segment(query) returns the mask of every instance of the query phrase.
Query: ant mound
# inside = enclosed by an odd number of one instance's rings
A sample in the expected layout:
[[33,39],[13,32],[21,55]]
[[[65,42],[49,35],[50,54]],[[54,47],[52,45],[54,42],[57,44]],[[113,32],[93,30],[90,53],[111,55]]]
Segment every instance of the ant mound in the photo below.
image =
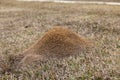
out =
[[25,63],[26,64],[30,64],[37,61],[39,62],[40,61],[44,61],[49,60],[53,58],[58,58],[56,59],[61,58],[68,57],[68,56],[77,54],[82,53],[85,51],[87,51],[93,46],[91,42],[85,38],[82,38],[84,37],[78,35],[78,34],[73,32],[70,30],[66,28],[60,27],[55,27],[51,29],[47,32],[45,34],[41,39],[36,42],[38,43],[36,43],[25,51],[23,53],[15,55],[12,57],[10,59],[12,63],[11,63],[13,67],[17,66],[19,67],[20,65]]
[[27,55],[27,54],[34,55],[42,55],[46,57],[56,57],[58,58],[65,57],[76,54],[80,53],[86,50],[90,47],[91,47],[91,42],[88,40],[82,37],[66,28],[60,27],[53,27],[55,28],[51,29],[47,32],[46,33],[40,40],[26,51],[22,54]]

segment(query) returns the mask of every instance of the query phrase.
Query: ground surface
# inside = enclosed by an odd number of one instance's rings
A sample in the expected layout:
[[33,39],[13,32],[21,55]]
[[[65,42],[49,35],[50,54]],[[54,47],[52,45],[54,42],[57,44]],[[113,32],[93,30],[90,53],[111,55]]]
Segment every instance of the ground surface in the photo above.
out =
[[[15,1],[11,3],[11,1],[5,2],[7,1],[1,1],[0,4],[0,51],[1,57],[3,56],[10,57],[7,55],[12,54],[16,54],[20,53],[26,49],[41,37],[43,36],[44,32],[56,25],[64,26],[91,40],[95,43],[95,50],[93,50],[87,53],[81,54],[79,56],[75,57],[70,57],[62,60],[56,61],[58,60],[50,60],[45,63],[39,63],[40,66],[36,68],[33,66],[22,67],[21,69],[18,69],[11,73],[0,74],[0,80],[120,80],[120,6],[97,5],[93,5],[77,4],[71,4],[49,3],[42,3],[34,2],[30,3],[22,2],[15,2]],[[4,60],[6,61],[5,63],[9,65],[9,60]]]
[[[104,2],[120,2],[120,0],[56,0],[56,1],[104,1]],[[45,0],[45,1],[54,1],[54,0]],[[32,1],[32,0],[26,0],[26,1]],[[43,0],[38,0],[38,1],[43,1]],[[25,0],[23,0],[24,2]],[[33,0],[33,1],[35,1]],[[22,1],[22,0],[21,0]]]
[[67,0],[70,1],[100,1],[111,2],[120,2],[120,0]]

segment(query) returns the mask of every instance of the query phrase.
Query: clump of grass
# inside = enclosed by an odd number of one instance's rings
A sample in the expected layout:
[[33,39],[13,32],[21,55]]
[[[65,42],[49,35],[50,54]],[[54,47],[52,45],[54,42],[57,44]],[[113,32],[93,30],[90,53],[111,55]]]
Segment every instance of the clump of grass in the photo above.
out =
[[9,57],[4,55],[5,56],[1,56],[0,59],[0,70],[1,74],[5,74],[6,72],[10,72],[11,71],[10,67],[11,68],[10,64],[11,66],[10,62],[10,58]]
[[3,74],[7,74],[5,75],[12,73],[13,71],[13,74],[16,70],[18,66],[17,64],[16,66],[15,59],[17,63],[18,63],[16,58],[14,54],[10,54],[4,53],[4,55],[1,55],[0,58],[0,75]]

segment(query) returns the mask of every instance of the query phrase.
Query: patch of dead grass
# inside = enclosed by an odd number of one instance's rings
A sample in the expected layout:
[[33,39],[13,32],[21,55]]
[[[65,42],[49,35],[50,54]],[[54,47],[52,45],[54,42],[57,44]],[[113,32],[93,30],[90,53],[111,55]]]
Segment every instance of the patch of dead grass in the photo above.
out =
[[[120,22],[119,24],[120,18],[120,7],[118,6],[96,5],[75,4],[43,3],[39,3],[37,2],[29,3],[16,2],[8,5],[4,4],[0,6],[5,7],[5,6],[10,8],[13,7],[21,8],[25,8],[27,10],[20,11],[0,12],[0,54],[5,55],[5,53],[10,54],[16,54],[20,53],[26,49],[31,45],[38,40],[38,38],[42,37],[45,32],[53,26],[58,25],[64,26],[71,29],[81,35],[86,37],[90,39],[96,43],[96,47],[95,50],[77,56],[66,58],[62,60],[57,61],[57,59],[52,59],[45,62],[35,62],[40,65],[35,65],[25,66],[17,69],[13,72],[8,74],[7,73],[3,74],[0,74],[0,79],[7,79],[11,80],[15,79],[19,79],[23,80],[24,79],[28,80],[43,79],[61,79],[63,80],[68,79],[68,80],[72,79],[76,80],[83,79],[91,79],[100,79],[104,80],[106,79],[115,80],[119,80],[120,71],[120,61],[119,63],[120,57],[120,53],[119,55],[120,49],[119,47],[120,43],[120,36],[119,38],[120,32],[119,33],[120,26]],[[0,58],[4,60],[6,58]],[[5,61],[9,61],[9,59]]]

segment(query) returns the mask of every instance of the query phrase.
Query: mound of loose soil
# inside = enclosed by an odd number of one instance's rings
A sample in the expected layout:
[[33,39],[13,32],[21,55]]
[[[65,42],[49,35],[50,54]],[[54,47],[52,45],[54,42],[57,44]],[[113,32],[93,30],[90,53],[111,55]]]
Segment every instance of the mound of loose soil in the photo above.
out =
[[50,58],[62,58],[81,53],[84,51],[86,51],[90,46],[91,48],[91,42],[88,40],[82,37],[66,28],[60,27],[55,27],[51,29],[47,32],[45,34],[39,41],[38,39],[38,42],[28,49],[21,54],[16,55],[12,57],[10,62],[14,62],[12,63],[11,63],[13,67],[16,66],[18,66],[24,63],[26,64],[30,64],[34,62],[35,61],[40,61],[38,60],[42,61],[46,60]]
[[55,27],[51,29],[47,32],[45,34],[40,40],[37,40],[39,41],[24,52],[22,54],[16,55],[18,56],[14,59],[17,59],[14,61],[18,61],[22,60],[21,61],[26,63],[27,62],[31,62],[29,63],[33,62],[31,61],[42,60],[46,58],[48,59],[49,58],[61,58],[68,57],[68,56],[77,54],[81,53],[88,50],[86,49],[89,49],[89,46],[90,48],[92,43],[88,40],[82,37],[77,34],[66,28],[60,27]]
[[85,51],[88,47],[92,46],[91,45],[90,41],[82,37],[66,28],[60,27],[53,27],[55,28],[51,29],[47,32],[46,33],[38,42],[22,54],[31,54],[35,55],[35,54],[39,55],[43,55],[49,57],[65,57],[71,55],[77,54],[83,52],[81,51]]

